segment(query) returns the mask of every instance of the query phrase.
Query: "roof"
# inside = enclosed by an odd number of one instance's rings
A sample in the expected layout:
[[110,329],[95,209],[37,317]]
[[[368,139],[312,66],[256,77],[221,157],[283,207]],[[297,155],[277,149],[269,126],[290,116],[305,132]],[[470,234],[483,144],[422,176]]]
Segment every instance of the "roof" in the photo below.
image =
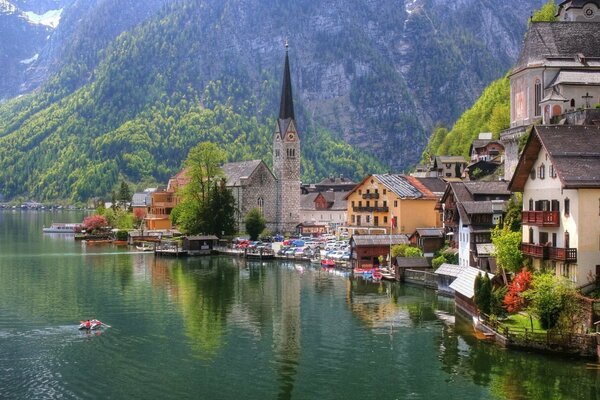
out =
[[447,183],[443,179],[435,177],[411,177],[418,181],[430,191],[435,194],[441,195],[445,191]]
[[324,179],[315,185],[318,186],[340,186],[355,185],[356,183],[349,179],[342,176],[338,177],[329,177]]
[[548,163],[553,165],[563,189],[586,188],[600,188],[600,126],[553,125],[551,126],[535,126],[524,148],[509,186],[510,190],[522,192],[541,150],[545,149],[550,157]]
[[435,163],[465,163],[466,165],[466,161],[463,156],[436,156],[435,159]]
[[219,240],[218,237],[217,237],[213,235],[209,235],[203,236],[198,235],[196,236],[187,236],[183,239],[185,239],[193,241],[204,240]]
[[315,201],[318,196],[321,193],[315,192],[312,193],[305,194],[301,194],[300,199],[300,208],[303,210],[314,210],[315,208]]
[[141,206],[145,206],[150,204],[150,193],[134,193],[132,197],[132,199],[131,203],[132,207]]
[[583,8],[583,6],[590,3],[595,4],[599,9],[600,7],[600,0],[567,0],[562,2],[558,5],[559,9],[557,15],[559,15],[562,8],[563,9],[568,10],[568,9],[573,8]]
[[436,237],[443,238],[444,236],[444,230],[441,228],[417,228],[415,232],[415,234],[417,234],[421,237]]
[[[294,112],[292,91],[291,78],[288,53],[286,44],[285,60],[284,65],[284,70],[281,95],[280,108],[279,119],[283,120],[288,119],[294,119]],[[283,129],[282,133],[286,131]]]
[[540,102],[541,103],[545,103],[551,101],[556,101],[565,102],[569,101],[556,90],[556,88],[553,88],[553,89],[550,94],[549,94],[543,98]]
[[448,276],[452,276],[457,277],[460,273],[465,267],[463,266],[453,264],[443,263],[434,271],[435,274]]
[[[488,201],[470,201],[461,203],[466,213],[470,215],[477,214],[492,214],[494,213],[492,200]],[[502,212],[506,211],[506,202],[503,202],[501,209]]]
[[376,174],[372,175],[377,179],[383,184],[391,191],[397,195],[402,198],[419,198],[423,197],[423,193],[420,191],[409,182],[406,176],[394,174]]
[[396,257],[397,266],[400,268],[430,268],[431,266],[427,258],[423,257]]
[[247,161],[228,163],[224,164],[222,168],[227,180],[227,186],[230,187],[242,186],[241,181],[242,178],[246,178],[251,176],[254,171],[258,168],[262,161],[260,160],[250,160],[252,161]]
[[[583,22],[565,21],[563,22],[531,22],[518,60],[513,70],[513,74],[525,68],[545,65],[549,58],[569,60],[574,60],[578,54],[583,54],[586,58],[595,57],[600,57],[600,22]],[[580,63],[581,68],[586,66]]]
[[[468,266],[466,266],[459,274],[457,278],[448,286],[457,292],[470,299],[474,296],[474,285],[475,279],[478,274],[483,274],[487,272]],[[490,279],[495,275],[487,273]]]
[[405,244],[409,244],[408,236],[404,234],[396,234],[392,235],[356,235],[352,236],[351,241],[355,243],[356,246],[375,246],[388,245]]
[[549,86],[566,85],[572,84],[581,85],[600,85],[600,71],[560,71],[550,84]]
[[463,183],[465,187],[473,196],[480,195],[497,195],[510,196],[511,194],[510,190],[508,190],[508,181],[468,181]]
[[493,243],[483,243],[479,244],[476,244],[477,254],[478,256],[493,255],[495,252],[495,247]]

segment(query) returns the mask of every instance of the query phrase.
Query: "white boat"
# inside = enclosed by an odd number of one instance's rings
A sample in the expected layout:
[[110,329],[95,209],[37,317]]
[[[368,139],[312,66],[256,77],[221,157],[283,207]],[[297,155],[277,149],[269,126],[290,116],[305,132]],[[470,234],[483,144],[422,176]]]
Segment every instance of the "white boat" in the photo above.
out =
[[44,227],[43,230],[44,233],[62,233],[73,234],[81,231],[82,227],[81,223],[52,223],[51,227]]
[[136,248],[137,250],[142,251],[153,251],[155,246],[147,244],[143,244],[141,245],[137,245]]

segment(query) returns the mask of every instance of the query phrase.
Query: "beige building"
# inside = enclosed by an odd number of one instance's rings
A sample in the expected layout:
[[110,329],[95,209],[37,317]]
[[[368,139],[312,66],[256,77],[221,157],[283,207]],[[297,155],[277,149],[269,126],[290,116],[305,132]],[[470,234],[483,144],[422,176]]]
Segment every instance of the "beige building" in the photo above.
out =
[[522,250],[525,255],[532,258],[533,267],[550,269],[574,282],[577,287],[583,287],[594,284],[600,276],[600,174],[600,127],[582,126],[536,126],[532,131],[509,186],[509,190],[523,192],[523,231]]
[[440,215],[436,210],[436,204],[443,193],[445,186],[445,182],[437,178],[418,178],[410,176],[391,174],[377,174],[367,176],[346,196],[347,206],[347,221],[346,226],[351,233],[363,234],[394,233],[412,234],[417,228],[428,227],[441,227]]
[[573,0],[560,3],[557,18],[558,22],[532,22],[528,31],[518,60],[510,75],[510,129],[501,133],[501,139],[505,147],[505,179],[510,180],[518,161],[519,139],[532,124],[568,124],[575,125],[592,124],[600,115],[595,109],[595,105],[600,103],[600,17],[598,13],[600,0]]

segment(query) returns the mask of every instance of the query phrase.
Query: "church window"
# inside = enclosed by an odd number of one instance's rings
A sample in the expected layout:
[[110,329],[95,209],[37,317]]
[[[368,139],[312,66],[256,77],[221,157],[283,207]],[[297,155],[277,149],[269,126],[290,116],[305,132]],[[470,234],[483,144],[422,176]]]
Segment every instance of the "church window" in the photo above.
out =
[[259,196],[257,203],[258,208],[261,214],[264,214],[264,199],[260,197]]
[[279,158],[280,156],[280,151],[281,150],[277,149],[275,151],[276,158]]
[[541,103],[542,90],[541,81],[538,79],[536,79],[534,87],[535,93],[535,116],[540,116],[541,114],[541,110],[540,101]]

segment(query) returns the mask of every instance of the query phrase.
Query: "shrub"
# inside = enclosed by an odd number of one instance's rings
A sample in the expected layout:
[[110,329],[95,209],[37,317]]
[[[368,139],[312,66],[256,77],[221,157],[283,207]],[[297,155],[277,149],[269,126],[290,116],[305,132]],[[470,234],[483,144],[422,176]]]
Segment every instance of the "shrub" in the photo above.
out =
[[531,273],[527,269],[522,269],[515,277],[509,286],[506,295],[503,300],[504,305],[506,306],[506,310],[510,313],[515,313],[521,310],[526,304],[526,299],[523,293],[529,289],[531,283],[532,277]]

